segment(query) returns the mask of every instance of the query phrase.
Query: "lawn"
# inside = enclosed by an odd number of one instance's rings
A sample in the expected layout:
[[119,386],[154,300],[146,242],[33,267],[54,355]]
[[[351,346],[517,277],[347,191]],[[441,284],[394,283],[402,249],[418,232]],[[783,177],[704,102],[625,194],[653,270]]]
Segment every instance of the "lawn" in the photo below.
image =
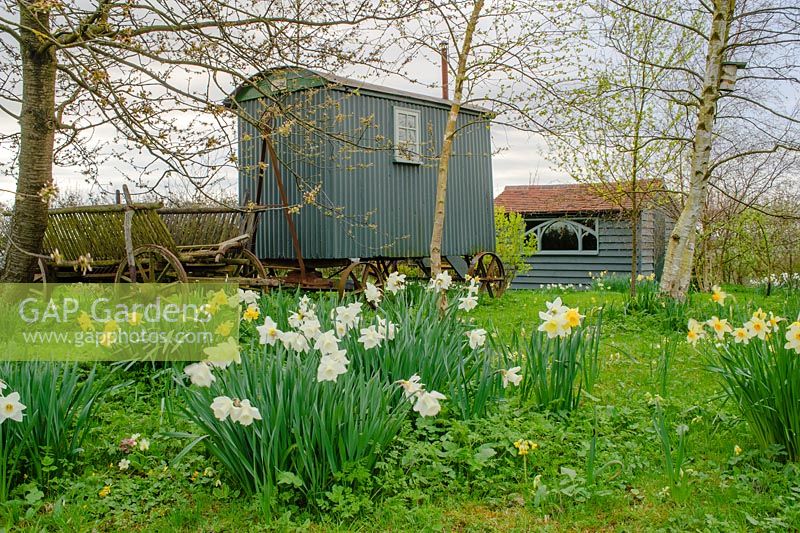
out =
[[[733,403],[725,398],[719,378],[707,369],[705,354],[686,342],[686,318],[707,319],[718,310],[708,294],[693,294],[685,307],[656,300],[632,306],[622,291],[551,292],[508,291],[500,300],[482,297],[476,310],[458,316],[497,336],[486,344],[510,344],[515,336],[529,336],[540,324],[538,313],[557,296],[587,315],[586,323],[602,323],[598,376],[593,387],[580,393],[580,406],[571,412],[548,412],[520,399],[511,385],[477,417],[457,416],[454,399],[443,400],[443,413],[434,417],[406,416],[398,433],[370,468],[344,467],[312,501],[299,497],[289,472],[279,481],[268,510],[263,498],[248,495],[220,461],[209,453],[202,442],[188,447],[199,428],[181,410],[188,397],[171,366],[139,366],[124,370],[101,366],[97,372],[112,387],[95,413],[96,421],[77,460],[68,465],[53,465],[47,484],[21,483],[1,508],[6,529],[18,531],[398,531],[562,531],[585,530],[620,531],[694,530],[715,531],[787,530],[800,527],[800,471],[796,463],[785,461],[779,447],[761,448]],[[794,320],[800,310],[798,296],[779,291],[768,298],[755,290],[726,287],[737,308],[770,310]],[[678,460],[679,432],[683,433],[684,457],[670,480],[665,467],[667,456],[655,423],[662,413],[672,461]],[[260,304],[272,316],[284,314],[291,295],[271,295]],[[134,433],[150,445],[123,455],[119,444]],[[514,442],[527,439],[538,445],[526,455],[519,454]],[[125,470],[119,467],[123,457],[131,463]]]

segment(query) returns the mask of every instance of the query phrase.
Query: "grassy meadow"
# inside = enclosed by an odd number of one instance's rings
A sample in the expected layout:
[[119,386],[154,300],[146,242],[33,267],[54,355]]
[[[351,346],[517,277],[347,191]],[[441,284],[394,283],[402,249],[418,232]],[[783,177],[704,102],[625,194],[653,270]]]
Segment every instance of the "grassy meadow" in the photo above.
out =
[[[217,457],[208,452],[191,417],[182,416],[187,398],[171,366],[143,365],[128,369],[97,368],[108,390],[94,411],[95,423],[83,443],[77,459],[66,465],[52,464],[46,483],[28,481],[17,484],[7,502],[0,505],[0,530],[17,531],[547,531],[785,531],[800,528],[800,467],[783,456],[779,447],[760,447],[701,351],[686,342],[686,319],[704,320],[719,312],[708,294],[693,293],[687,305],[671,304],[645,294],[632,303],[622,290],[509,292],[495,301],[482,296],[478,307],[458,318],[489,332],[490,344],[505,345],[536,330],[546,303],[559,296],[567,306],[578,307],[588,323],[602,322],[595,384],[580,391],[580,405],[571,412],[550,412],[520,399],[511,386],[501,391],[480,416],[458,416],[445,399],[442,415],[428,418],[408,416],[389,445],[379,451],[373,466],[344,467],[312,501],[296,492],[300,483],[291,472],[281,473],[266,507],[263,498],[244,491]],[[779,291],[768,297],[753,289],[726,287],[731,302],[743,309],[763,308],[795,320],[800,310],[798,295]],[[265,314],[279,316],[292,298],[271,296],[260,301]],[[121,441],[135,434],[149,444],[122,455]],[[514,444],[522,439],[536,444],[525,456]],[[123,457],[130,465],[120,468]]]

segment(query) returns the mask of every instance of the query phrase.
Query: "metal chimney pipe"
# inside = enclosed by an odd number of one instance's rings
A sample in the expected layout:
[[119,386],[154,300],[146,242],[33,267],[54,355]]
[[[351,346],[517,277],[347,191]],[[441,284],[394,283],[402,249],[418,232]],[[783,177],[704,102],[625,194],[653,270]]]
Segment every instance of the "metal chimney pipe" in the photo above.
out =
[[449,86],[448,51],[448,43],[445,41],[440,42],[441,70],[442,98],[446,100],[449,99]]

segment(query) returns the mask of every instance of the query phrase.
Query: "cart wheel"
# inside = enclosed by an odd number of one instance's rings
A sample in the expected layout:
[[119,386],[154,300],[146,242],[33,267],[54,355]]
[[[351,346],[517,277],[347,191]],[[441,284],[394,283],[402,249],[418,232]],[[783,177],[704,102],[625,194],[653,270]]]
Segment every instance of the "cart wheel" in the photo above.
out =
[[346,293],[357,294],[363,292],[366,287],[367,283],[371,283],[379,287],[383,287],[383,278],[378,267],[371,263],[353,262],[342,272],[338,284],[338,294],[341,299]]
[[267,278],[267,271],[261,262],[255,254],[248,250],[243,249],[241,252],[242,257],[248,260],[248,263],[242,265],[238,273],[238,277],[257,280]]
[[472,258],[468,273],[469,277],[475,277],[479,278],[481,291],[487,291],[491,297],[500,297],[507,287],[508,282],[505,277],[505,270],[499,257],[494,252],[481,252]]
[[115,283],[159,283],[188,282],[188,277],[178,257],[165,247],[158,245],[144,245],[133,251],[136,270],[134,279],[130,278],[129,266],[127,258],[123,259],[117,270],[115,278]]

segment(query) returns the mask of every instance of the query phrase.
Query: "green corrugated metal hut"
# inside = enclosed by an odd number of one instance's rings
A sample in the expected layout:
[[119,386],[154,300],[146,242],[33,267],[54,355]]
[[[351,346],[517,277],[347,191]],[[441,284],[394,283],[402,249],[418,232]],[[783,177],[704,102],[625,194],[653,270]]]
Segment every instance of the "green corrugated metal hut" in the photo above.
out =
[[[268,117],[289,204],[303,206],[293,215],[304,259],[325,261],[352,258],[427,258],[433,215],[438,157],[450,104],[448,100],[406,92],[300,68],[285,67],[265,71],[237,90],[232,99],[248,117],[239,119],[239,193],[241,201],[258,199],[261,205],[276,205],[281,203],[272,166],[263,156],[259,122]],[[449,175],[443,256],[464,256],[495,249],[492,192],[491,148],[488,111],[465,105],[460,115]],[[295,259],[289,232],[282,209],[262,213],[254,250],[263,259]],[[267,162],[261,194],[256,194],[260,166]],[[303,201],[313,195],[318,205],[314,207]]]

